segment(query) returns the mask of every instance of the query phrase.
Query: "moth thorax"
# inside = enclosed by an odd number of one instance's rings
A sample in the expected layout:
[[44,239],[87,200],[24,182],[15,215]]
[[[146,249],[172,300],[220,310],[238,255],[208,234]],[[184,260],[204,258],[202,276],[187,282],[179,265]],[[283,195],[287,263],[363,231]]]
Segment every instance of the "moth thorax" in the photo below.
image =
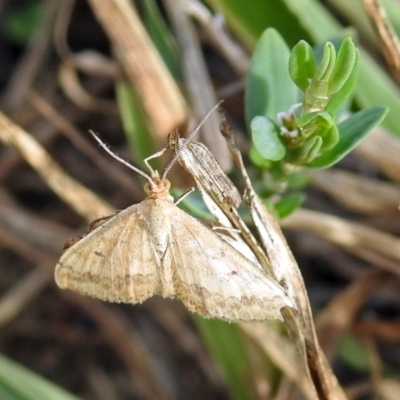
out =
[[171,185],[168,179],[162,179],[158,177],[153,177],[153,183],[147,182],[144,187],[144,191],[148,194],[147,198],[150,199],[165,199],[173,201],[173,199],[169,192]]

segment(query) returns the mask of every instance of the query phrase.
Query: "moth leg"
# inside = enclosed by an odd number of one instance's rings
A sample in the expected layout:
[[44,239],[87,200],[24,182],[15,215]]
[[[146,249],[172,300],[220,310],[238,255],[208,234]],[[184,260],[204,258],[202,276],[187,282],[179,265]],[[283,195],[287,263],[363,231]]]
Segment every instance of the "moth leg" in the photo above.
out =
[[85,235],[81,235],[76,237],[67,239],[64,244],[62,248],[62,250],[66,250],[71,247],[76,243],[82,239]]
[[86,236],[89,233],[98,227],[117,214],[119,211],[115,214],[101,217],[94,220],[89,223],[88,225],[86,234],[77,236],[78,237],[71,238],[66,240],[63,246],[63,250],[66,250],[71,247],[76,243]]
[[143,161],[148,169],[150,170],[151,174],[154,174],[155,172],[153,168],[152,168],[148,162],[150,160],[159,157],[163,155],[167,149],[168,148],[164,148],[164,149],[150,156],[143,160]]
[[191,193],[196,189],[193,187],[192,187],[188,189],[183,193],[182,193],[178,199],[176,200],[174,204],[176,205],[180,203],[183,200]]
[[237,233],[241,233],[241,231],[240,230],[233,227],[223,226],[215,226],[215,225],[210,228],[214,231],[224,231]]
[[95,219],[89,223],[87,229],[87,233],[89,233],[95,229],[100,226],[108,220],[116,215],[119,211],[116,213],[111,215],[100,217]]

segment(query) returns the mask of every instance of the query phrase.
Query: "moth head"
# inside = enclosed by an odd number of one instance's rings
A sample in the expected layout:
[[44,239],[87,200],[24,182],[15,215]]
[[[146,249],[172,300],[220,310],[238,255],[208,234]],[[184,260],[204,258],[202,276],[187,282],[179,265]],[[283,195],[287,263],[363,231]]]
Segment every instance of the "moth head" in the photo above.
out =
[[144,186],[144,190],[147,195],[147,199],[163,199],[173,201],[173,197],[171,196],[169,192],[171,185],[170,181],[164,178],[160,178],[158,173],[155,171],[157,173],[152,174],[152,182],[146,182]]

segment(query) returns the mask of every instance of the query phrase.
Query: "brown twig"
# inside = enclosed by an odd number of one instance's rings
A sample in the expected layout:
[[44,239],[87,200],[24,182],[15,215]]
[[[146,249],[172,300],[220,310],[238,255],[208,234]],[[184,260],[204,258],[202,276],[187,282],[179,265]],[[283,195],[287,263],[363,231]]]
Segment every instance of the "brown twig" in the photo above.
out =
[[369,17],[378,35],[382,52],[391,71],[392,75],[399,85],[400,83],[400,42],[380,0],[363,0],[362,2],[365,10]]

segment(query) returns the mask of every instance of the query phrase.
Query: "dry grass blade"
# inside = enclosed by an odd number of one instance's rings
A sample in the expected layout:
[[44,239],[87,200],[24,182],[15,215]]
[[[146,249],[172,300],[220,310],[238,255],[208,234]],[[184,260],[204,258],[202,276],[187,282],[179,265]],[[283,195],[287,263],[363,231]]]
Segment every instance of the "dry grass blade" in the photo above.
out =
[[[216,95],[208,72],[194,25],[187,11],[190,2],[186,0],[164,0],[178,42],[182,56],[182,62],[186,85],[196,119],[200,120],[217,102]],[[214,114],[208,118],[202,129],[201,139],[213,153],[218,155],[218,160],[224,172],[232,168],[232,162],[226,144],[221,136],[217,134],[219,121],[218,116]]]
[[85,90],[80,81],[79,72],[83,71],[90,75],[100,75],[99,71],[103,72],[101,75],[107,76],[115,80],[117,76],[117,66],[105,57],[98,53],[91,51],[84,51],[70,56],[66,58],[60,67],[58,75],[60,85],[67,97],[79,107],[87,111],[92,111],[101,113],[118,115],[119,110],[114,101],[94,97]]
[[142,194],[138,187],[133,181],[130,173],[123,169],[119,168],[93,146],[93,142],[89,142],[74,125],[74,124],[63,116],[47,101],[35,91],[30,91],[28,98],[32,106],[47,119],[67,138],[99,168],[104,174],[108,176],[116,182],[134,198],[140,198]]
[[400,182],[400,141],[397,137],[381,128],[377,128],[368,136],[362,141],[359,144],[354,151],[367,159],[386,176],[396,182]]
[[345,171],[332,169],[330,170],[323,170],[312,172],[312,180],[313,186],[315,186],[332,196],[335,200],[345,208],[353,211],[367,214],[376,215],[384,214],[388,215],[392,214],[399,215],[398,207],[400,203],[400,188],[390,183],[384,182],[380,180],[367,178],[356,174]]
[[89,219],[93,219],[101,215],[111,214],[113,209],[109,205],[66,174],[63,170],[40,145],[34,138],[10,120],[4,114],[0,113],[0,140],[4,143],[13,146],[36,171],[53,191],[64,201],[68,204],[79,214]]
[[86,297],[76,295],[72,293],[63,294],[72,302],[87,312],[97,323],[108,340],[113,346],[130,371],[132,377],[137,384],[139,393],[139,398],[150,400],[158,399],[163,400],[169,400],[173,398],[162,378],[159,371],[156,367],[156,360],[148,350],[144,343],[142,338],[133,330],[131,324],[123,314],[116,309],[110,309],[103,304]]
[[273,361],[284,373],[286,377],[297,385],[306,398],[311,400],[316,398],[314,389],[306,378],[302,366],[299,361],[298,355],[293,346],[288,340],[284,338],[272,328],[272,329],[265,324],[251,324],[241,323],[240,326],[246,334],[250,337],[270,356]]
[[383,400],[398,400],[398,399],[400,395],[400,385],[399,381],[392,379],[381,379],[379,382],[377,389],[378,394],[380,399]]
[[[293,214],[287,218],[282,222],[282,226],[292,229],[300,230],[312,233],[331,242],[346,248],[351,251],[367,250],[400,263],[400,240],[393,236],[354,222],[349,222],[340,218],[322,213],[303,209],[299,209]],[[390,271],[400,276],[400,267]]]
[[362,2],[365,10],[369,17],[378,35],[382,52],[390,68],[392,74],[399,85],[400,83],[400,43],[396,33],[390,21],[380,0],[363,0]]
[[366,321],[357,321],[353,326],[353,331],[356,335],[360,335],[363,333],[374,337],[380,340],[388,342],[396,343],[400,343],[400,320],[390,321],[377,321],[379,320],[370,321],[364,320]]
[[320,344],[325,353],[330,358],[336,349],[337,343],[340,338],[345,332],[349,330],[354,321],[356,315],[367,299],[379,289],[393,281],[393,275],[379,269],[372,269],[368,271],[335,297],[322,311],[319,315],[316,326]]
[[221,15],[213,15],[210,11],[204,4],[197,0],[191,0],[186,2],[186,12],[192,16],[201,25],[208,35],[211,43],[214,47],[220,51],[229,62],[239,76],[245,77],[249,67],[249,56],[238,43],[230,37],[227,32],[224,20]]
[[[43,273],[42,267],[39,267],[21,279],[18,283],[11,287],[8,291],[4,293],[0,299],[0,327],[3,327],[21,314],[42,291],[49,282],[52,277],[49,268],[49,273],[47,275]],[[0,241],[2,240],[0,236]]]
[[155,140],[160,144],[165,138],[166,134],[182,124],[186,118],[185,102],[176,84],[148,36],[131,3],[127,0],[90,0],[89,3],[110,39],[116,54],[127,77],[137,92],[142,101],[143,107],[150,126],[150,130],[155,136]]
[[7,324],[19,315],[45,287],[52,277],[52,272],[50,268],[54,262],[50,257],[45,262],[48,268],[46,274],[46,265],[43,265],[43,261],[47,257],[43,257],[43,252],[38,250],[32,245],[21,240],[18,235],[8,229],[4,228],[0,221],[0,242],[2,246],[11,249],[23,255],[28,259],[37,262],[40,266],[20,279],[16,284],[9,288],[7,292],[3,293],[0,299],[0,328]]

